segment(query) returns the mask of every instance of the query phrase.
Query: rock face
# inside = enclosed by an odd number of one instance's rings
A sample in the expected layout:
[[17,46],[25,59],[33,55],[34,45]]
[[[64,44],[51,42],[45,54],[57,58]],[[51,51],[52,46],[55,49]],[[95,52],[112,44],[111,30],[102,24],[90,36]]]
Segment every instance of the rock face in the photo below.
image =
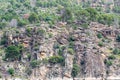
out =
[[[15,70],[15,75],[20,77],[21,79],[32,80],[56,80],[54,79],[63,80],[61,79],[69,80],[72,78],[71,73],[73,69],[73,64],[77,64],[80,68],[80,70],[78,73],[77,78],[87,78],[91,77],[98,78],[105,78],[111,76],[119,76],[120,71],[119,64],[119,59],[114,60],[114,65],[108,67],[105,63],[105,60],[110,60],[106,57],[109,56],[111,52],[110,53],[109,48],[119,47],[118,43],[114,42],[114,40],[116,37],[115,35],[119,33],[119,29],[115,29],[112,27],[106,27],[105,25],[99,24],[95,22],[92,22],[89,27],[88,29],[80,28],[76,30],[70,29],[65,28],[67,27],[56,27],[56,28],[52,30],[53,32],[56,31],[54,35],[53,36],[49,38],[48,33],[52,32],[48,29],[44,29],[46,33],[43,37],[42,33],[38,34],[38,31],[43,29],[34,27],[35,28],[30,28],[31,30],[29,37],[25,30],[21,29],[20,30],[20,34],[12,34],[16,32],[9,31],[5,33],[8,38],[7,46],[12,45],[16,45],[15,41],[19,43],[17,44],[24,44],[23,46],[25,51],[21,54],[23,54],[22,57],[20,64],[19,62],[15,62],[7,63],[0,58],[1,59],[0,61],[1,65],[0,66],[0,70],[3,75],[2,75],[4,80],[5,76],[10,77],[9,73],[6,71],[10,68],[14,68]],[[62,64],[58,62],[59,63],[50,63],[48,59],[52,57],[50,56],[62,56],[63,59],[64,57],[64,61]],[[105,39],[104,42],[103,40],[104,45],[99,46],[99,42],[103,39],[99,39],[97,35],[100,32]],[[35,60],[39,62],[39,64],[35,68],[31,67],[31,62]],[[75,54],[72,54],[68,53],[68,49],[72,49],[74,53]],[[111,40],[113,41],[109,41],[109,39]],[[27,56],[30,55],[32,56]]]

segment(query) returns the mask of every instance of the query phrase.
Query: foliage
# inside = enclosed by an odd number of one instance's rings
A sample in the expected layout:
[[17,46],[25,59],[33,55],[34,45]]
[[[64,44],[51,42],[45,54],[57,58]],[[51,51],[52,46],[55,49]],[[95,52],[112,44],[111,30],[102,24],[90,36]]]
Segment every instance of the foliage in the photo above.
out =
[[30,38],[32,30],[32,29],[28,27],[26,30],[27,37],[28,35]]
[[108,55],[108,59],[114,60],[116,57],[114,55],[110,55],[109,57]]
[[52,64],[54,64],[61,63],[61,65],[64,61],[64,58],[61,56],[53,56],[49,58],[49,62]]
[[1,38],[0,44],[3,45],[5,45],[6,44],[8,39],[6,38],[8,37],[4,36]]
[[14,74],[14,69],[13,68],[9,68],[8,71],[9,74],[13,76]]
[[31,67],[34,68],[38,67],[40,63],[39,61],[35,60],[34,60],[30,62]]
[[72,48],[68,48],[68,53],[72,55],[75,53],[73,49]]
[[99,39],[102,38],[102,34],[100,33],[98,33],[97,36]]
[[116,48],[113,50],[113,54],[120,54],[120,49]]
[[5,58],[9,60],[19,60],[21,56],[21,52],[20,54],[21,48],[18,46],[11,45],[9,46],[5,49],[6,55],[5,53]]
[[112,24],[113,24],[114,19],[114,15],[112,14],[107,14],[103,13],[105,14],[99,14],[97,20],[99,23],[106,24],[109,26]]
[[100,42],[99,41],[98,46],[102,47],[103,45],[104,47],[103,43],[104,42]]
[[24,20],[20,20],[19,18],[18,22],[18,26],[21,26],[19,27],[24,26],[28,23]]
[[63,56],[64,51],[66,47],[64,46],[60,46],[58,52],[59,55],[62,56]]
[[117,35],[116,40],[118,42],[120,42],[120,35]]
[[111,60],[107,60],[105,59],[104,63],[109,67],[110,66],[113,64]]
[[69,9],[71,8],[66,8],[65,7],[64,12],[61,17],[62,20],[68,22],[74,21],[73,20],[73,12]]
[[90,20],[95,21],[96,21],[96,18],[98,14],[97,10],[93,8],[86,8],[87,11],[90,15]]
[[113,11],[117,13],[120,13],[120,6],[114,6]]
[[78,74],[80,70],[80,66],[79,68],[78,64],[73,64],[73,68],[71,73],[72,77],[76,77]]
[[1,22],[0,25],[0,29],[2,29],[6,27],[7,23],[3,22]]
[[38,35],[43,36],[45,35],[45,30],[43,29],[38,29],[37,32]]
[[28,19],[30,23],[33,23],[38,21],[38,17],[36,13],[31,13]]

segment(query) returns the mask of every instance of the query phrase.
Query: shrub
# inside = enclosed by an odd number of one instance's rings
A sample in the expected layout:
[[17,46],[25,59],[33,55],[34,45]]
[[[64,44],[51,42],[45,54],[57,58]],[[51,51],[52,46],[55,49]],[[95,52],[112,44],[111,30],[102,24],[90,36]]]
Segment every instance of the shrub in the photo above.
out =
[[5,58],[9,60],[17,60],[21,57],[20,48],[21,47],[17,46],[11,45],[12,46],[8,46],[5,50],[6,54],[5,53]]
[[9,74],[13,76],[14,74],[14,69],[13,68],[9,68],[8,71]]
[[107,56],[109,57],[107,58],[112,60],[116,58],[114,55],[110,55],[111,56]]
[[31,22],[32,23],[38,21],[38,17],[37,14],[33,13],[31,13],[28,19],[30,23]]
[[108,67],[112,65],[112,61],[104,59],[106,60],[104,62]]
[[68,48],[68,53],[72,55],[74,54],[74,50],[72,48]]
[[7,24],[2,22],[0,24],[0,29],[1,29],[5,28]]
[[116,48],[113,50],[113,54],[120,54],[120,50],[117,48]]
[[32,67],[33,68],[37,68],[35,67],[39,66],[40,62],[36,60],[34,60],[30,62],[30,64]]
[[120,42],[120,35],[118,35],[116,39],[117,42]]
[[99,39],[102,38],[102,34],[100,33],[98,33],[97,36]]
[[64,46],[60,46],[58,52],[59,55],[62,56],[63,56],[64,51],[66,47]]
[[103,46],[103,42],[99,42],[98,45],[98,46],[102,47]]
[[26,31],[27,36],[29,36],[30,38],[31,34],[32,29],[31,28],[27,28]]
[[77,64],[73,64],[73,68],[71,73],[72,77],[76,77],[78,74],[80,70],[80,68]]
[[72,36],[70,36],[68,40],[70,41],[68,42],[75,41],[74,37]]
[[52,64],[63,63],[64,62],[64,58],[61,56],[53,56],[49,58],[49,62]]
[[74,48],[74,42],[72,40],[69,44],[69,48]]
[[24,20],[18,20],[18,26],[20,26],[21,27],[26,25],[28,23]]
[[45,30],[41,29],[38,29],[37,34],[41,36],[44,36],[45,34]]

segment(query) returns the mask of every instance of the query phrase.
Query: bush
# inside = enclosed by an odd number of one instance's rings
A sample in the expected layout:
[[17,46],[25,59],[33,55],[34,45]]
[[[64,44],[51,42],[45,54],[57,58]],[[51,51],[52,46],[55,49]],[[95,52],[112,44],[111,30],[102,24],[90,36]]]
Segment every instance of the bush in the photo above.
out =
[[41,36],[44,36],[46,32],[44,32],[46,31],[42,29],[38,29],[37,34]]
[[98,45],[98,46],[102,47],[103,46],[103,42],[99,42]]
[[75,41],[74,37],[72,36],[71,35],[68,39],[69,42]]
[[24,20],[18,20],[18,26],[20,26],[21,27],[26,25],[28,23]]
[[0,24],[0,29],[1,29],[5,28],[7,24],[2,22]]
[[8,46],[5,50],[6,54],[5,53],[5,58],[9,60],[16,60],[20,59],[21,55],[20,51],[21,51],[19,46],[18,46],[10,45],[12,46]]
[[108,67],[112,65],[112,61],[104,59],[106,60],[104,62]]
[[60,46],[58,52],[59,55],[62,56],[63,56],[64,51],[66,47],[64,46]]
[[37,68],[35,67],[39,66],[40,62],[36,60],[34,60],[30,62],[30,64],[32,67],[33,68]]
[[72,48],[68,48],[68,53],[72,55],[74,54],[74,50]]
[[32,22],[37,22],[38,21],[38,17],[37,14],[33,13],[31,13],[28,19],[30,21],[28,22],[34,23]]
[[64,58],[61,56],[53,56],[49,58],[49,62],[52,64],[63,63],[64,62]]
[[114,55],[110,55],[109,57],[108,55],[108,59],[114,60],[116,57]]
[[31,28],[27,28],[26,31],[27,36],[29,36],[30,38],[31,34],[32,29]]
[[120,13],[120,7],[119,6],[115,6],[113,9],[114,12],[119,13]]
[[98,33],[97,36],[99,39],[102,38],[102,34],[100,33]]
[[119,42],[120,42],[120,36],[119,34],[116,38],[116,41]]
[[113,54],[120,54],[120,49],[116,48],[113,50]]
[[14,70],[15,69],[11,68],[9,70],[8,68],[8,73],[13,76],[14,74]]
[[73,64],[73,68],[71,73],[72,77],[76,77],[78,74],[80,70],[80,68],[77,64]]

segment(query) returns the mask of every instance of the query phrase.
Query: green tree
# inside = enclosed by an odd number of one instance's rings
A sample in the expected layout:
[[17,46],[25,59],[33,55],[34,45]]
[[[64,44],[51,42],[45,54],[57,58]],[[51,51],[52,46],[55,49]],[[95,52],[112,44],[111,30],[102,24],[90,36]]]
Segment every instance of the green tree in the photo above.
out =
[[70,8],[66,8],[63,10],[64,12],[61,17],[62,20],[68,22],[70,22],[74,20],[73,13]]
[[37,22],[38,21],[38,17],[36,13],[31,13],[28,19],[30,21],[28,22],[34,23],[32,22]]
[[84,9],[90,14],[90,20],[95,21],[96,21],[98,13],[96,9],[92,8],[88,8]]
[[120,54],[120,49],[116,48],[113,50],[113,54]]
[[26,25],[28,23],[24,20],[20,20],[19,18],[18,22],[18,26],[20,26],[21,27]]
[[97,19],[99,23],[106,24],[109,26],[112,24],[113,24],[114,19],[114,15],[112,14],[99,14],[98,19]]
[[13,68],[9,68],[8,71],[9,74],[13,76],[14,74],[14,69]]
[[52,64],[63,63],[64,62],[64,58],[61,56],[53,56],[49,58],[49,62]]
[[73,64],[73,68],[71,74],[73,78],[77,76],[80,70],[80,68],[77,64]]
[[30,65],[33,67],[31,68],[36,68],[39,64],[40,62],[36,60],[34,60],[30,62]]
[[120,35],[117,35],[116,40],[118,42],[120,42]]
[[99,39],[103,37],[101,33],[98,33],[97,36]]
[[72,48],[68,48],[68,53],[72,55],[75,53],[73,49]]
[[5,50],[6,54],[5,53],[5,58],[9,60],[19,60],[21,56],[20,49],[18,46],[10,45],[12,46],[8,46]]

